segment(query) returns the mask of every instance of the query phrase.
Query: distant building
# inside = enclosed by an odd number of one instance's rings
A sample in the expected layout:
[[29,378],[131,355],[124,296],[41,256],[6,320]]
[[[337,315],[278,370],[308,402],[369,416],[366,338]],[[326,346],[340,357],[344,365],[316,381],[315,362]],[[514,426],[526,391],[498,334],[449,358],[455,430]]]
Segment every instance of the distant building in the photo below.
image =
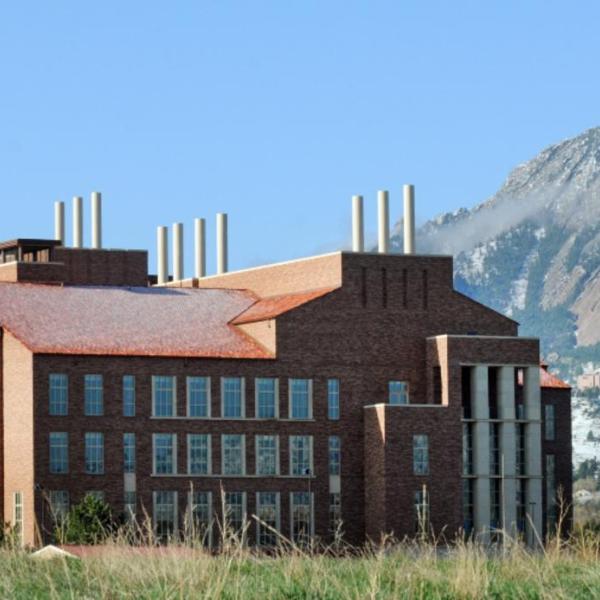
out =
[[600,388],[600,368],[592,372],[582,374],[577,377],[577,388],[581,390],[585,390],[595,388]]

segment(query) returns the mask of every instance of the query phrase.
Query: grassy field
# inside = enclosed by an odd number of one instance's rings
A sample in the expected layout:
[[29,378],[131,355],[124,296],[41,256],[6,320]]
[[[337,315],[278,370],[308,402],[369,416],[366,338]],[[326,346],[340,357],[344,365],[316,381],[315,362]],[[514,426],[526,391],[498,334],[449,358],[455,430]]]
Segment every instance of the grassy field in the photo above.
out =
[[244,549],[235,549],[226,555],[212,556],[201,551],[179,547],[153,548],[133,548],[120,545],[108,546],[80,560],[68,559],[36,560],[23,551],[0,551],[0,598],[212,598],[313,598],[336,599],[401,598],[516,598],[587,599],[600,598],[600,540],[588,537],[574,540],[568,545],[550,544],[543,553],[531,553],[518,546],[491,557],[475,545],[465,544],[446,551],[425,545],[399,545],[382,549],[369,549],[356,556],[309,555],[298,551],[289,551],[275,557],[256,556]]

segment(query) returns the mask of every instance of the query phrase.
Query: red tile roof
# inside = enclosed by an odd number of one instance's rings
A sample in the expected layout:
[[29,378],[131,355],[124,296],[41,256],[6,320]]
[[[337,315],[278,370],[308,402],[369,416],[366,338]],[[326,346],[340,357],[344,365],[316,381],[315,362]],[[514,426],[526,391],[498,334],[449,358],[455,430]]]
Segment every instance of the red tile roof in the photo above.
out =
[[[571,386],[554,375],[550,373],[547,369],[547,364],[542,362],[540,369],[540,384],[542,388],[567,389],[571,389]],[[521,386],[523,383],[522,373],[519,371],[518,382]]]
[[263,298],[259,300],[249,308],[235,318],[231,323],[238,324],[242,324],[271,319],[311,301],[321,297],[337,289],[337,287],[330,287],[304,292],[285,294]]
[[239,358],[274,358],[265,349],[231,324],[231,320],[256,302],[256,296],[247,291],[218,289],[132,288],[57,286],[9,283],[0,285],[0,324],[33,352],[55,354],[133,355]]

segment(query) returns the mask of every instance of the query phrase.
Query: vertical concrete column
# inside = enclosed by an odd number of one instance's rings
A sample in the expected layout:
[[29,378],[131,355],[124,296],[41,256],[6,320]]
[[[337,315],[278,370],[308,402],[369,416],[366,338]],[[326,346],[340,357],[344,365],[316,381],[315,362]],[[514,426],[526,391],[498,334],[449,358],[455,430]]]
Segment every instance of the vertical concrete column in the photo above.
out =
[[205,219],[201,218],[196,218],[194,221],[195,243],[195,278],[201,278],[206,276],[206,252]]
[[415,225],[414,202],[414,186],[410,184],[406,184],[403,188],[404,202],[404,254],[414,254],[415,250]]
[[489,410],[488,367],[484,365],[479,365],[472,368],[471,373],[471,406],[472,418],[476,420],[473,425],[473,462],[475,479],[474,484],[474,528],[479,540],[485,543],[488,539],[491,515],[490,472],[490,441]]
[[55,230],[54,239],[60,242],[64,247],[65,241],[65,215],[64,202],[60,201],[56,201],[54,206],[55,210]]
[[92,248],[97,249],[102,249],[102,203],[101,194],[98,192],[92,192],[91,197],[92,223]]
[[184,268],[183,245],[183,223],[173,223],[173,281],[181,281],[184,277]]
[[353,252],[364,252],[364,229],[363,206],[363,197],[359,195],[352,196],[352,246]]
[[159,226],[157,229],[157,276],[158,284],[164,284],[168,282],[168,230],[166,226]]
[[222,274],[228,272],[228,223],[227,214],[223,213],[217,213],[217,274]]
[[82,197],[73,197],[73,248],[81,248],[83,245],[83,201]]
[[502,513],[502,526],[505,532],[513,538],[516,534],[516,450],[515,397],[515,368],[508,366],[503,366],[498,369],[497,391],[498,405],[498,416],[502,421],[500,428],[501,473],[503,476],[501,481]]
[[528,421],[525,427],[525,462],[526,474],[528,478],[526,486],[527,536],[528,543],[532,546],[537,545],[542,538],[543,533],[542,526],[543,521],[542,506],[542,454],[541,431],[541,402],[540,367],[536,365],[525,368],[523,377],[524,387],[524,397],[525,417]]
[[379,253],[389,253],[389,195],[387,191],[378,191],[378,249]]

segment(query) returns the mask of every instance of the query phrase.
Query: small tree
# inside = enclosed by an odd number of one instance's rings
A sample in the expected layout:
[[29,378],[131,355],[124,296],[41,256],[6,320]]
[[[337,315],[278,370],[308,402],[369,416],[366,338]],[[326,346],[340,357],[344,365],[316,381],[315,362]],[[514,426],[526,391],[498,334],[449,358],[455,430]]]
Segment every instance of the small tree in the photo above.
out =
[[64,526],[59,534],[63,543],[86,544],[97,544],[103,542],[112,532],[114,527],[114,523],[110,507],[107,503],[93,495],[88,493],[80,503],[72,507],[65,520]]

